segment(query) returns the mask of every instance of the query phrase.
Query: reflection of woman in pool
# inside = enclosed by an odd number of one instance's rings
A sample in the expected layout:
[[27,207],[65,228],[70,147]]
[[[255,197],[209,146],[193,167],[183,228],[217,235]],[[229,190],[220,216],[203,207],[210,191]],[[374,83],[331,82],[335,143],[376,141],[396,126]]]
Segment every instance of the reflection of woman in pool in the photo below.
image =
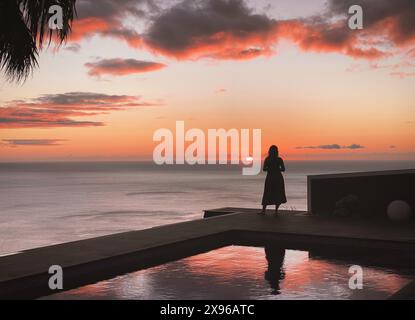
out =
[[275,246],[265,246],[265,253],[268,264],[268,268],[265,272],[264,277],[269,283],[272,290],[272,295],[280,295],[280,281],[285,278],[285,273],[283,267],[284,260],[285,254],[285,249]]
[[264,162],[263,170],[267,172],[262,203],[263,208],[261,214],[265,214],[267,205],[275,205],[275,212],[277,215],[280,205],[287,202],[285,191],[285,185],[283,176],[281,172],[285,172],[285,167],[283,159],[279,156],[279,152],[277,147],[274,145],[270,147],[268,155]]

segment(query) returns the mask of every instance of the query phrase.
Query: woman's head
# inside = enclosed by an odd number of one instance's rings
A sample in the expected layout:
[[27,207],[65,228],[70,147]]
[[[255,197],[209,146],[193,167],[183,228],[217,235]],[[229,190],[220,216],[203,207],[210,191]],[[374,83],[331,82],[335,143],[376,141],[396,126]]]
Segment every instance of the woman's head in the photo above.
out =
[[273,145],[269,148],[268,156],[269,154],[269,157],[277,157],[279,155],[279,151],[277,146]]

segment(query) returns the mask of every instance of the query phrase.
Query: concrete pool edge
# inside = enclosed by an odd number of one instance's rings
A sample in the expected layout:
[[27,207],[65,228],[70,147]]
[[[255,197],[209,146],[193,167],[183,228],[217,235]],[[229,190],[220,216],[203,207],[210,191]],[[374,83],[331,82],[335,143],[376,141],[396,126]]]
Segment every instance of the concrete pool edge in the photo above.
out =
[[[63,267],[64,281],[64,290],[58,292],[66,291],[116,277],[123,274],[149,268],[226,246],[230,245],[226,240],[230,232],[224,232],[195,239],[178,242],[173,242],[169,244],[151,248],[147,248],[134,252],[93,261],[73,266]],[[21,299],[36,299],[56,293],[56,291],[51,291],[48,286],[48,281],[51,275],[46,270],[45,272],[11,280],[10,281],[0,282],[0,299],[6,300]]]

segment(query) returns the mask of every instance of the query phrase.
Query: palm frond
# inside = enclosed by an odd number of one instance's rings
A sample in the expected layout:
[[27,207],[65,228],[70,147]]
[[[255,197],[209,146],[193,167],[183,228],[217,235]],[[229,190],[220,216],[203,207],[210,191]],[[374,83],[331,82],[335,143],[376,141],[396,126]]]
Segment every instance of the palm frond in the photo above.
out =
[[[59,46],[66,40],[71,30],[71,24],[76,14],[75,4],[77,0],[0,0],[0,70],[4,70],[7,78],[11,81],[23,82],[38,64],[37,59],[39,51],[43,48],[45,41],[48,41],[48,46],[54,39]],[[49,28],[49,8],[53,5],[60,5],[63,11],[63,29],[53,30]]]
[[24,18],[33,38],[37,40],[37,45],[41,48],[46,36],[48,37],[50,42],[55,30],[49,29],[49,20],[50,16],[49,12],[49,8],[54,5],[59,5],[63,11],[63,28],[60,30],[56,30],[57,35],[60,42],[63,42],[69,34],[71,30],[71,23],[76,13],[75,4],[76,0],[17,0],[20,4],[21,9],[24,14]]

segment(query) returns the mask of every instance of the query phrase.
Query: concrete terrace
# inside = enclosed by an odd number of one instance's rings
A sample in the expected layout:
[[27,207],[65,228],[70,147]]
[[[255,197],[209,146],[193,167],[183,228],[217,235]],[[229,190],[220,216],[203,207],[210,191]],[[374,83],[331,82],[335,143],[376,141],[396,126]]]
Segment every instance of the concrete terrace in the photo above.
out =
[[[30,299],[37,298],[53,293],[48,289],[49,267],[53,265],[61,265],[64,270],[64,288],[68,290],[126,273],[168,262],[229,245],[252,245],[261,246],[271,241],[284,248],[306,250],[318,249],[338,250],[375,254],[379,251],[383,256],[388,254],[406,257],[408,266],[415,266],[415,228],[415,224],[396,225],[384,222],[333,219],[313,216],[303,212],[285,211],[275,217],[271,211],[265,217],[255,214],[259,210],[239,208],[223,208],[206,211],[205,216],[210,218],[159,227],[146,230],[134,231],[34,249],[0,258],[0,299],[10,299],[17,298]],[[415,298],[415,289],[413,285],[406,288],[396,296],[402,298]]]

